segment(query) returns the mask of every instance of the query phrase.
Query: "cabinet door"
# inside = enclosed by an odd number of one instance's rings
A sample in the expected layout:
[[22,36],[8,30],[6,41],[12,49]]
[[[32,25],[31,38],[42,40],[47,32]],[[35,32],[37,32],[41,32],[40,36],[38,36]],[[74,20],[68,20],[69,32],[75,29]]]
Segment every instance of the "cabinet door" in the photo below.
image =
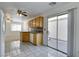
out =
[[21,32],[21,41],[24,42],[28,42],[29,40],[29,32]]
[[29,25],[31,26],[29,27],[36,28],[42,28],[43,26],[43,20],[44,18],[40,16],[30,21]]
[[33,43],[33,33],[30,33],[30,42]]
[[36,27],[36,22],[35,24],[36,20],[34,19],[33,18],[32,27],[36,28],[34,27]]
[[43,17],[40,17],[40,27],[43,27]]
[[33,33],[33,44],[36,45],[37,45],[37,42],[36,33]]
[[36,27],[40,27],[40,20],[38,16],[36,19]]
[[43,34],[41,33],[37,33],[37,45],[43,45]]

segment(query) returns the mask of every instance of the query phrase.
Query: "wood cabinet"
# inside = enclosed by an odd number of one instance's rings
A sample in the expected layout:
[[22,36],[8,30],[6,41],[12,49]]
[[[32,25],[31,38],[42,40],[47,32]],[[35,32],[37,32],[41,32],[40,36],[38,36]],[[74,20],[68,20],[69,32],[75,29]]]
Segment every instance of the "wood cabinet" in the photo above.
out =
[[33,40],[29,42],[31,42],[35,45],[43,45],[43,33],[31,33],[31,40]]
[[37,38],[36,43],[37,41],[36,45],[43,45],[43,33],[37,33],[36,38]]
[[43,19],[45,18],[41,17],[40,18],[40,27],[43,27]]
[[30,21],[29,22],[29,26],[33,28],[43,28],[43,23],[44,17],[40,16],[38,17],[37,17],[33,19]]
[[35,22],[36,24],[36,19],[33,19],[32,22],[32,27],[34,27],[35,29],[36,25]]
[[37,42],[36,33],[33,33],[33,44],[36,45],[37,45]]
[[21,41],[24,42],[29,42],[30,40],[30,35],[29,34],[31,33],[27,32],[22,32],[20,33]]
[[36,28],[39,28],[40,26],[40,20],[38,16],[36,19]]
[[29,37],[31,38],[30,41],[31,39],[30,43],[31,42],[35,45],[42,45],[43,43],[43,25],[44,17],[40,16],[37,17],[29,21],[29,26],[32,30],[31,31],[32,34],[30,35],[34,37]]

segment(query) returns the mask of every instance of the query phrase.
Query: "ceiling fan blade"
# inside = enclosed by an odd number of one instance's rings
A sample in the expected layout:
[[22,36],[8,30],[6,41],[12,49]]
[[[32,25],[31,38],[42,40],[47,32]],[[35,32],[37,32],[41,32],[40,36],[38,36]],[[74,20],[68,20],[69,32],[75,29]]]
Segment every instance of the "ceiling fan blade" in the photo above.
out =
[[28,13],[26,12],[21,12],[24,13]]
[[27,15],[22,13],[22,15],[27,16]]
[[28,12],[24,12],[18,9],[17,12],[18,14],[22,14],[24,16],[28,16],[26,13]]

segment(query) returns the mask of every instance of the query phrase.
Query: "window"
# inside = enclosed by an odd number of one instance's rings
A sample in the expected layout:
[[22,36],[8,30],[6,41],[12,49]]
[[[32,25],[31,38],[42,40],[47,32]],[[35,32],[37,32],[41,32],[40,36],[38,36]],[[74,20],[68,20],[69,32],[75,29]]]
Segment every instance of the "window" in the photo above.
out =
[[23,31],[29,31],[28,22],[29,21],[25,21],[24,23],[23,21]]
[[11,31],[22,31],[23,27],[23,22],[22,17],[17,16],[13,16],[11,24]]
[[12,23],[11,26],[11,31],[21,31],[22,29],[22,24],[20,23]]

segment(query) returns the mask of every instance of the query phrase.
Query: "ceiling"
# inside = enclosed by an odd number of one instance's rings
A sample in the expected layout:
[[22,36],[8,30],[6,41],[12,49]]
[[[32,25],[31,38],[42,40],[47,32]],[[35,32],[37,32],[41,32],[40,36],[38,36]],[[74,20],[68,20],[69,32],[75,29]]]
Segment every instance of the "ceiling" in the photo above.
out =
[[39,15],[44,12],[54,7],[55,6],[61,4],[61,2],[56,4],[57,5],[52,6],[49,5],[50,2],[0,2],[0,8],[3,9],[3,10],[6,14],[7,12],[14,15],[16,14],[16,12],[15,14],[16,10],[21,9],[28,12],[28,14],[32,17]]

